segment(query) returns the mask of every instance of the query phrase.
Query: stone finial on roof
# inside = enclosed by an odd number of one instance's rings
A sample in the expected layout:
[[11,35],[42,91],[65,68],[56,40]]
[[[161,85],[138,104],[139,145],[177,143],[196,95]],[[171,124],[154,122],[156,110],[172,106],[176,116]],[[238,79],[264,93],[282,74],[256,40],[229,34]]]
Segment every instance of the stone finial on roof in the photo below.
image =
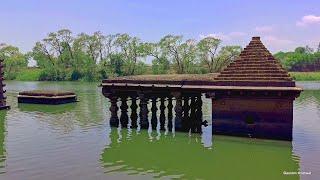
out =
[[260,40],[260,37],[259,36],[256,36],[252,37],[252,40]]

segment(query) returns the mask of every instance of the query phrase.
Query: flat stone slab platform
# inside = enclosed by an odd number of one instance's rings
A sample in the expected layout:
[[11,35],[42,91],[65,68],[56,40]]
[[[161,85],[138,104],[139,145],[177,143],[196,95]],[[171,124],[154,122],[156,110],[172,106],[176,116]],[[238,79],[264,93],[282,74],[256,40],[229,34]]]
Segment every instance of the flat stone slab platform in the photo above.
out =
[[102,84],[107,83],[123,83],[142,84],[169,84],[180,85],[184,84],[197,85],[210,85],[213,81],[214,83],[214,78],[219,74],[217,73],[211,73],[207,74],[174,74],[154,75],[141,75],[131,76],[117,77],[109,79],[102,80]]
[[75,102],[77,101],[77,97],[75,93],[74,92],[66,91],[55,91],[49,90],[51,91],[45,90],[34,90],[32,91],[25,91],[19,92],[18,99],[18,103],[40,104],[62,104]]
[[147,88],[158,88],[156,89],[167,88],[179,89],[190,90],[195,90],[199,91],[206,92],[214,90],[235,90],[258,91],[302,91],[302,88],[298,87],[264,86],[222,86],[216,84],[214,78],[217,77],[218,73],[212,73],[208,74],[180,74],[158,75],[145,75],[129,76],[119,77],[108,79],[103,80],[101,86],[106,87],[132,88],[140,88],[138,87]]

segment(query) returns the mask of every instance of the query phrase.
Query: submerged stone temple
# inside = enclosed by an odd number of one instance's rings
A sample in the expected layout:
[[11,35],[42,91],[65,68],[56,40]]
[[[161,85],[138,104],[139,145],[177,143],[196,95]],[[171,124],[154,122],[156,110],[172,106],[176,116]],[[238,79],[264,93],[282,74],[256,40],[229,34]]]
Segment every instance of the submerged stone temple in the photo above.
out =
[[6,103],[6,98],[5,94],[6,90],[4,90],[5,85],[6,86],[4,82],[3,83],[4,79],[4,68],[3,61],[4,60],[0,59],[0,110],[5,109],[9,109],[10,107],[11,106],[7,106]]
[[[214,134],[219,134],[288,140],[292,140],[293,110],[293,101],[300,93],[302,89],[296,86],[294,82],[287,72],[265,47],[261,42],[259,37],[253,37],[251,42],[241,53],[239,58],[226,67],[221,73],[217,74],[193,75],[163,75],[132,76],[102,80],[102,91],[104,95],[110,99],[111,105],[110,109],[111,113],[110,124],[114,126],[148,128],[149,126],[155,129],[159,125],[161,129],[172,129],[184,131],[201,132],[201,126],[206,124],[202,119],[202,95],[205,94],[205,97],[212,99],[212,130]],[[131,100],[130,106],[131,110],[130,119],[127,111],[128,107],[127,100]],[[119,120],[118,113],[118,99],[121,103],[120,108],[121,111]],[[159,109],[160,115],[158,122],[157,115]],[[151,119],[147,118],[151,110]],[[150,101],[151,107],[147,107]]]
[[251,42],[241,53],[238,59],[233,62],[222,71],[215,79],[215,85],[220,87],[207,93],[207,97],[212,99],[213,133],[230,134],[249,134],[255,137],[268,138],[272,138],[288,140],[292,140],[293,110],[293,101],[300,93],[302,89],[297,87],[292,79],[287,72],[265,47],[261,42],[259,37],[253,37]]

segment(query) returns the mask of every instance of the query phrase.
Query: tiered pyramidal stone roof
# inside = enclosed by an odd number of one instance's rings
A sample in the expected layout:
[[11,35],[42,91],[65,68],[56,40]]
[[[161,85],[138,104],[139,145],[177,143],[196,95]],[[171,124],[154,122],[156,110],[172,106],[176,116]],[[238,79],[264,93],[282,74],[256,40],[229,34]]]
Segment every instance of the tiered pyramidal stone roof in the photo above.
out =
[[294,87],[295,83],[289,75],[287,71],[282,67],[279,61],[277,61],[261,42],[259,37],[253,37],[251,41],[241,53],[238,59],[233,62],[224,69],[215,79],[216,85],[223,86],[263,86],[286,87]]

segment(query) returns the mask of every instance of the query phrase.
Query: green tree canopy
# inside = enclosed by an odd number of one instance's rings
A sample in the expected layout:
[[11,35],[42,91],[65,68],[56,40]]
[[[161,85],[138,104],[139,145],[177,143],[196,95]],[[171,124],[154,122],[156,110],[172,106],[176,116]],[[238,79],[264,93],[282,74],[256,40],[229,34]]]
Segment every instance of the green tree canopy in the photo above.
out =
[[14,79],[19,71],[21,69],[27,67],[28,61],[27,56],[20,52],[19,48],[18,48],[14,46],[2,44],[0,47],[0,59],[2,59],[4,60],[5,72],[5,78],[10,79]]

